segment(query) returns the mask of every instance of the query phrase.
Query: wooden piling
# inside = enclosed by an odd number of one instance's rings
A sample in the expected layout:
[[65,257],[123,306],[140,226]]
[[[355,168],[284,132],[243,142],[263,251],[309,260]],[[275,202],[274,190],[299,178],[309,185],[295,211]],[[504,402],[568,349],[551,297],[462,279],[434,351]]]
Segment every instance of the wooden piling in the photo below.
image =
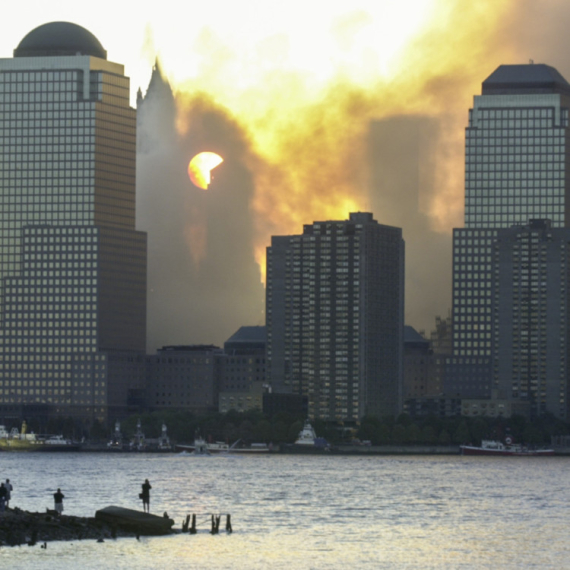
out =
[[232,533],[231,516],[232,515],[228,514],[226,516],[226,532],[228,533]]
[[189,531],[190,534],[195,534],[197,533],[196,524],[196,514],[193,514],[192,516],[192,520],[191,527]]
[[182,527],[182,532],[184,533],[188,532],[189,528],[190,520],[190,515],[187,515],[187,516],[184,522],[183,520]]

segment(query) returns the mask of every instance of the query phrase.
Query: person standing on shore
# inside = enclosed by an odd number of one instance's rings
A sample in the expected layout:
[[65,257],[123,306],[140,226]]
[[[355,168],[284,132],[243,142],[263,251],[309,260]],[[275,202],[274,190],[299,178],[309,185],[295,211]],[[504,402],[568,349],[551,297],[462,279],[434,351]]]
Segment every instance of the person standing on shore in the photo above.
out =
[[53,496],[54,498],[54,508],[58,515],[60,517],[63,511],[63,502],[64,496],[62,493],[60,488],[58,488],[56,494],[55,492]]
[[147,478],[145,481],[142,485],[142,491],[140,497],[143,503],[143,511],[150,513],[150,489],[152,488]]
[[11,483],[10,484],[10,479],[6,479],[5,488],[6,486],[6,506],[8,509],[11,497],[11,493],[13,489],[13,487]]
[[0,483],[0,513],[2,513],[5,511],[7,490],[4,483]]

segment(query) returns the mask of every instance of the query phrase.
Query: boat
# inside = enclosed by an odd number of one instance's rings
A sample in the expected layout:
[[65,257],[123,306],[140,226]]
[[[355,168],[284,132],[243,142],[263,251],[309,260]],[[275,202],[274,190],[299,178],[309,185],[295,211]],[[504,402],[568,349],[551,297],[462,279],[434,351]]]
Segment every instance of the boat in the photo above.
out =
[[295,441],[295,445],[308,446],[314,446],[317,439],[316,433],[308,420],[306,420],[304,424],[303,428],[299,434],[297,440]]
[[191,444],[177,444],[175,447],[176,451],[186,454],[204,456],[208,456],[212,454],[209,448],[213,444],[207,444],[205,440],[198,434],[196,433],[194,442]]
[[241,440],[238,440],[229,448],[228,453],[231,454],[265,454],[273,452],[273,444],[259,443],[252,443],[248,445],[240,445]]
[[146,451],[146,442],[144,433],[142,431],[141,425],[141,421],[142,420],[138,419],[137,424],[137,428],[133,438],[129,444],[129,451]]
[[120,421],[115,421],[115,427],[113,435],[111,439],[107,444],[108,450],[117,451],[124,451],[124,445],[123,438],[120,427]]
[[280,451],[286,453],[299,453],[318,454],[328,452],[331,450],[330,446],[325,439],[316,435],[316,433],[309,420],[307,419],[294,444],[282,445],[280,447]]
[[158,439],[158,451],[172,451],[172,446],[169,438],[167,432],[167,427],[163,422],[161,430],[161,435]]
[[462,455],[493,456],[551,456],[555,455],[554,449],[532,449],[522,445],[514,443],[510,437],[507,437],[504,442],[493,440],[482,440],[481,446],[461,445],[460,447]]
[[44,440],[40,439],[39,442],[44,444],[37,447],[36,450],[44,452],[65,451],[78,451],[81,447],[80,443],[65,438],[61,435],[54,435],[46,437]]
[[44,445],[44,442],[38,439],[34,433],[26,433],[27,429],[26,422],[23,422],[21,432],[16,428],[12,428],[9,432],[4,425],[0,425],[0,451],[33,451]]
[[52,435],[42,436],[34,434],[33,432],[27,433],[27,429],[26,422],[23,422],[21,432],[16,428],[12,428],[9,432],[4,425],[0,425],[0,451],[76,451],[80,448],[80,444],[64,438],[62,435]]

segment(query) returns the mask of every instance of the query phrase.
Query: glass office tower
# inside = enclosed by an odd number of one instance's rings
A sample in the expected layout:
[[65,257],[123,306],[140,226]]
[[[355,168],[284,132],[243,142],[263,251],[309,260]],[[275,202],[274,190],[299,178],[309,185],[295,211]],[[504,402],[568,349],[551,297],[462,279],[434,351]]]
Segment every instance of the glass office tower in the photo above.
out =
[[492,354],[492,285],[494,277],[492,263],[493,247],[499,229],[528,224],[530,219],[538,218],[550,220],[553,228],[569,225],[568,135],[568,110],[570,106],[570,85],[554,68],[541,64],[502,65],[483,82],[481,96],[475,96],[466,131],[465,186],[465,227],[453,231],[453,357],[450,361],[447,391],[467,397],[490,397],[493,377]]
[[146,234],[135,231],[135,201],[136,117],[129,101],[129,82],[122,65],[107,61],[105,50],[90,32],[72,23],[54,22],[32,30],[14,51],[14,58],[0,60],[0,408],[3,415],[68,415],[105,420],[110,408],[125,408],[129,388],[137,388],[140,375],[129,366],[135,361],[144,362],[146,327]]

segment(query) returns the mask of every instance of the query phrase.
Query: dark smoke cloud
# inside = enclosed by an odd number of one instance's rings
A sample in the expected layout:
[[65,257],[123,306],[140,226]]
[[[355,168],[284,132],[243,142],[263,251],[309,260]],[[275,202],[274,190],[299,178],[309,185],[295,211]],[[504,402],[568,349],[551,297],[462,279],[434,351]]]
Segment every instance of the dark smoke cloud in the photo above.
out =
[[[436,315],[446,316],[451,305],[451,229],[463,225],[464,130],[474,95],[480,93],[482,81],[501,64],[534,62],[549,63],[570,79],[570,62],[566,41],[570,20],[570,4],[565,0],[509,0],[466,3],[461,0],[449,0],[447,16],[412,44],[400,72],[383,84],[362,89],[333,84],[321,99],[283,109],[277,103],[290,92],[297,93],[294,80],[277,74],[281,87],[274,105],[270,106],[263,127],[277,142],[268,161],[255,156],[245,132],[233,118],[207,96],[174,97],[164,79],[155,80],[139,111],[138,228],[149,233],[148,350],[167,344],[222,342],[241,325],[263,324],[264,295],[253,246],[268,245],[272,234],[302,232],[302,225],[341,212],[344,198],[350,198],[362,210],[371,211],[380,223],[402,227],[406,246],[406,322],[420,329],[431,330]],[[226,161],[213,171],[215,181],[206,192],[191,186],[185,169],[192,155],[203,150],[217,151]],[[188,130],[180,136],[175,127],[177,107]],[[205,70],[221,69],[210,64]]]
[[[211,343],[220,345],[241,326],[263,324],[264,293],[259,270],[253,258],[253,222],[249,206],[254,188],[251,174],[246,165],[248,144],[240,129],[221,109],[199,96],[183,103],[182,113],[189,126],[185,135],[179,135],[175,127],[175,102],[168,85],[156,70],[146,97],[139,106],[139,149],[137,167],[138,228],[148,232],[149,258],[147,347],[150,351],[167,344],[188,344]],[[212,183],[207,191],[196,188],[189,180],[187,170],[189,160],[197,153],[205,150],[216,152],[224,158],[224,162],[214,170]]]
[[432,141],[439,139],[439,122],[432,118],[417,116],[397,116],[371,122],[369,135],[370,195],[371,209],[380,223],[403,228],[403,233],[406,246],[406,322],[425,328],[433,323],[434,315],[446,315],[451,292],[451,241],[448,233],[435,232],[428,217],[422,210],[422,203],[429,203],[429,197],[436,192],[435,181],[436,156]]

